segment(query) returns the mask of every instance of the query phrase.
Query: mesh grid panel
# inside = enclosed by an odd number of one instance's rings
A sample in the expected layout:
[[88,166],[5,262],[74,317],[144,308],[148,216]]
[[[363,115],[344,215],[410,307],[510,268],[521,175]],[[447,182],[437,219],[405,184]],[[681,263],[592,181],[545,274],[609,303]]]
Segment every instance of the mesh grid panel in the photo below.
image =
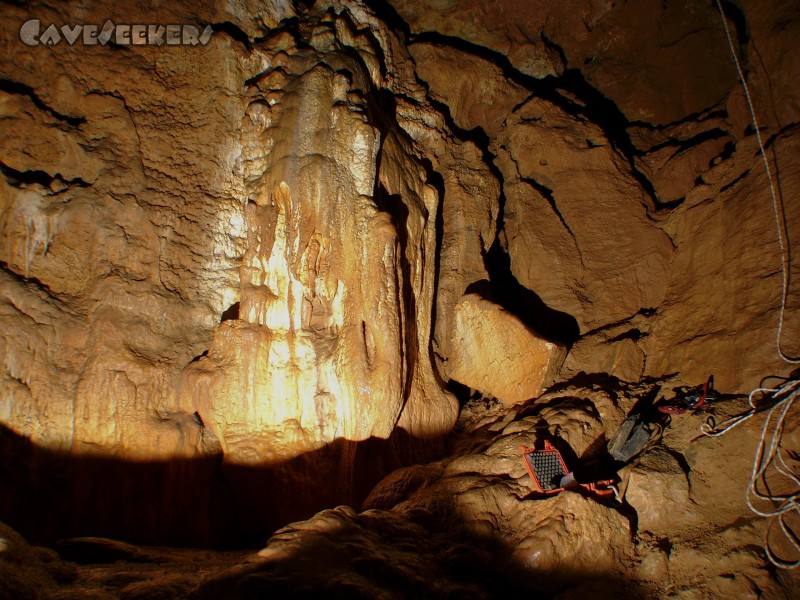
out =
[[542,490],[547,491],[560,487],[560,482],[562,478],[566,473],[563,468],[557,452],[545,451],[526,453],[526,459],[530,465],[532,470],[536,477]]

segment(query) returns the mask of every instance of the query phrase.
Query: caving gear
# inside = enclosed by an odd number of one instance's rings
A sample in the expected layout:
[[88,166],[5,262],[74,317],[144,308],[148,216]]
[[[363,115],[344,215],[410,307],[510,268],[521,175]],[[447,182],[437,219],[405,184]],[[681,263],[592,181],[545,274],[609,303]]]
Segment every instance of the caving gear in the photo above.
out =
[[573,472],[569,470],[560,453],[549,441],[545,441],[541,450],[521,446],[525,465],[530,476],[534,488],[537,493],[546,496],[555,495],[568,488],[579,488],[598,498],[603,499],[616,496],[616,492],[612,480],[607,480],[590,483],[578,483]]
[[710,375],[708,379],[704,385],[692,388],[684,387],[676,388],[676,394],[673,399],[657,404],[657,407],[660,412],[667,414],[682,414],[688,411],[694,411],[698,409],[708,402],[719,399],[719,394],[713,387],[713,375]]
[[634,413],[627,417],[621,425],[607,446],[608,452],[614,460],[624,463],[628,462],[656,442],[662,436],[664,426],[660,422],[646,420],[641,413]]

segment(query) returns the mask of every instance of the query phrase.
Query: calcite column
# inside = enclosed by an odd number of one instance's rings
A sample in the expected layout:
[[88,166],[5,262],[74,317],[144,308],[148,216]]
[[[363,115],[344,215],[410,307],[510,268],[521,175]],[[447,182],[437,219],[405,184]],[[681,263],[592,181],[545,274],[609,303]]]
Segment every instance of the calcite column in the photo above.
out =
[[[433,437],[446,433],[455,421],[456,405],[434,376],[430,358],[437,197],[412,157],[396,152],[382,154],[381,139],[386,136],[369,119],[369,73],[358,61],[350,60],[347,72],[328,65],[342,63],[342,56],[295,50],[276,55],[275,64],[252,85],[243,126],[243,148],[240,166],[248,194],[245,216],[249,244],[242,260],[239,318],[221,322],[207,355],[186,366],[178,389],[180,409],[197,413],[219,441],[227,463],[257,465],[280,463],[319,449],[336,440],[388,439],[399,424],[413,437]],[[388,187],[402,188],[379,206],[375,201],[377,172]],[[397,183],[411,171],[416,176],[398,187]],[[389,145],[398,143],[392,133]]]

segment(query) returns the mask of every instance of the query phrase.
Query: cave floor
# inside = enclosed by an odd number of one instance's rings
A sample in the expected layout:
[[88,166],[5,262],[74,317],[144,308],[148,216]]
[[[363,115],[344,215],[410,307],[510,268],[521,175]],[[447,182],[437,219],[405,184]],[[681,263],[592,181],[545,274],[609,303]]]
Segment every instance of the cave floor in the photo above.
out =
[[[473,598],[516,597],[526,594],[566,599],[582,596],[596,598],[797,598],[797,572],[775,569],[766,558],[764,544],[770,520],[755,516],[746,506],[745,492],[764,417],[762,413],[721,437],[702,437],[699,427],[711,417],[719,422],[748,408],[746,396],[726,396],[695,413],[673,415],[655,444],[617,471],[623,499],[619,504],[569,490],[544,498],[535,496],[519,450],[550,438],[566,450],[565,459],[584,479],[592,473],[578,468],[603,461],[608,440],[637,402],[656,393],[658,385],[609,383],[605,380],[558,385],[536,400],[510,407],[490,399],[473,399],[464,406],[445,457],[431,463],[409,466],[389,474],[372,492],[359,510],[340,505],[278,530],[262,548],[225,551],[138,546],[100,538],[63,540],[53,549],[30,546],[9,529],[0,531],[0,599],[119,599],[126,600],[291,597],[388,598]],[[790,414],[781,443],[784,456],[793,466],[797,451],[798,416]],[[781,557],[792,558],[792,549],[772,529],[769,547]],[[771,491],[780,492],[780,480],[770,477]]]
[[[56,600],[90,599],[95,600],[161,598],[184,598],[206,578],[210,575],[246,561],[254,552],[244,550],[223,552],[219,551],[181,548],[130,547],[106,540],[99,547],[94,558],[85,557],[81,562],[62,563],[64,583],[60,589],[46,597]],[[123,548],[124,557],[114,557],[109,555],[116,548]],[[105,559],[103,547],[109,550]]]

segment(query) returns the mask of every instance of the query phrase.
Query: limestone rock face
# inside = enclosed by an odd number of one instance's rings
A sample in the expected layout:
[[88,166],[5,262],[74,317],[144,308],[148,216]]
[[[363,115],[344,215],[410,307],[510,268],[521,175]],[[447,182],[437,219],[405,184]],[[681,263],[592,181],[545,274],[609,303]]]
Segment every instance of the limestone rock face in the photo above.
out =
[[505,560],[490,549],[468,539],[453,537],[446,532],[432,528],[428,521],[436,516],[420,513],[415,520],[391,511],[370,510],[359,514],[349,507],[343,506],[321,512],[307,521],[290,524],[276,533],[262,551],[233,568],[212,574],[195,589],[191,597],[200,600],[219,598],[243,599],[268,593],[283,598],[299,598],[304,596],[393,598],[409,596],[422,597],[464,597],[488,599],[498,593],[519,596],[532,592],[537,587],[516,576]]
[[[600,378],[585,386],[560,386],[534,401],[510,408],[483,400],[470,401],[462,411],[451,448],[451,456],[431,464],[408,467],[389,476],[372,491],[363,508],[405,515],[413,521],[424,515],[445,513],[447,528],[458,522],[472,539],[491,540],[508,552],[540,593],[558,590],[561,597],[659,597],[667,587],[680,588],[689,598],[721,594],[748,595],[755,583],[780,596],[797,584],[796,573],[784,578],[771,576],[765,558],[752,544],[761,545],[768,525],[761,519],[752,519],[742,492],[742,482],[748,479],[761,422],[750,421],[722,437],[697,439],[699,420],[688,415],[676,415],[661,439],[633,464],[615,474],[611,465],[597,466],[607,442],[631,407],[654,390],[649,385],[631,386]],[[544,437],[555,443],[580,482],[619,476],[622,504],[598,501],[590,495],[567,490],[549,498],[533,495],[519,446],[533,446]],[[739,412],[748,401],[742,396],[713,409],[718,420]],[[427,516],[425,524],[443,522]],[[627,573],[621,580],[615,577],[620,571]]]
[[548,306],[557,307],[575,318],[582,333],[625,319],[643,309],[660,305],[666,292],[668,267],[672,252],[671,241],[649,214],[646,195],[600,127],[576,120],[552,104],[535,99],[525,104],[508,122],[498,141],[498,162],[504,173],[506,196],[505,233],[512,271],[523,286],[536,292]]
[[55,587],[57,581],[65,581],[74,576],[72,569],[57,560],[57,555],[53,550],[31,546],[15,531],[0,522],[0,592],[6,598],[32,599],[42,597],[45,590]]
[[579,69],[582,77],[624,113],[628,120],[660,125],[676,122],[689,115],[702,112],[724,98],[735,79],[735,70],[729,59],[718,14],[712,6],[689,3],[665,4],[652,0],[622,4],[597,1],[574,3],[553,3],[546,0],[514,0],[489,4],[479,0],[426,2],[419,0],[396,0],[393,5],[415,34],[444,44],[448,37],[466,41],[478,51],[501,58],[522,75],[539,79],[561,75],[568,69]]
[[[586,27],[581,21],[576,11],[562,11],[547,2],[526,2],[522,0],[491,5],[477,1],[459,2],[444,0],[428,4],[415,0],[399,0],[393,6],[415,34],[436,34],[464,40],[479,47],[485,47],[499,55],[503,55],[520,72],[533,77],[541,78],[551,75],[560,75],[565,67],[564,58],[557,45],[550,43],[549,36],[543,34],[541,25],[550,21],[578,36],[585,35]],[[592,19],[597,11],[591,7],[587,7]],[[557,13],[560,18],[552,19],[553,12]]]
[[[356,503],[388,470],[438,453],[458,418],[457,381],[511,405],[537,396],[551,383],[607,374],[629,382],[671,376],[701,384],[711,372],[722,392],[746,392],[767,375],[789,372],[774,350],[784,261],[790,276],[781,348],[799,354],[797,239],[800,235],[800,188],[799,69],[794,46],[799,26],[793,3],[775,0],[724,7],[752,94],[785,219],[788,256],[780,258],[770,194],[749,113],[714,4],[656,2],[435,1],[187,2],[154,5],[125,1],[88,7],[11,3],[5,9],[0,66],[0,447],[23,448],[33,467],[7,462],[16,479],[0,490],[0,506],[23,513],[28,497],[52,500],[52,485],[37,476],[57,471],[72,503],[46,523],[77,529],[88,522],[153,541],[170,525],[205,542],[211,514],[248,515],[263,494],[271,499],[259,509],[283,524],[341,502]],[[19,25],[33,18],[49,23],[209,23],[214,32],[207,46],[22,44]],[[127,486],[111,490],[102,480],[118,468],[130,473]],[[151,498],[146,516],[116,499]],[[579,443],[591,443],[588,416]],[[494,305],[461,300],[477,293]],[[276,488],[296,490],[297,497],[270,493]]]
[[[158,455],[194,456],[199,453],[199,428],[181,435],[185,415],[172,417],[169,398],[177,373],[209,343],[211,329],[236,291],[243,232],[239,227],[241,186],[232,175],[240,116],[239,83],[248,70],[224,36],[204,48],[206,61],[222,66],[220,73],[192,68],[192,55],[185,47],[166,54],[150,46],[137,55],[123,56],[103,47],[93,53],[67,43],[21,51],[17,27],[31,16],[20,6],[9,12],[3,35],[16,42],[3,48],[2,133],[0,196],[0,270],[3,374],[0,378],[0,415],[4,424],[44,447],[77,453],[121,454],[142,460]],[[36,17],[44,22],[85,21],[91,14],[67,15],[45,7]],[[128,19],[146,21],[143,7],[117,5]],[[179,18],[166,10],[163,19]]]
[[[620,470],[622,505],[570,490],[545,498],[533,494],[519,447],[547,438],[558,444],[581,481],[593,481],[602,473],[603,444],[634,404],[654,391],[653,384],[628,385],[609,378],[584,378],[585,385],[561,385],[534,401],[510,408],[496,401],[472,400],[464,406],[454,433],[449,457],[395,471],[377,486],[361,511],[342,505],[277,529],[258,553],[146,548],[97,538],[67,539],[58,545],[63,562],[54,551],[31,547],[12,531],[0,524],[0,593],[15,597],[152,597],[221,598],[351,596],[368,597],[461,597],[654,598],[673,588],[680,597],[791,597],[799,576],[791,571],[776,576],[758,546],[763,544],[767,523],[751,517],[740,489],[750,470],[761,424],[754,418],[731,431],[730,436],[696,439],[698,420],[677,414],[659,442],[641,456],[638,465]],[[742,410],[748,400],[734,397],[712,408],[719,420]]]
[[524,324],[500,307],[473,293],[462,298],[455,307],[456,325],[451,356],[447,364],[447,371],[450,378],[511,405],[539,396],[548,384],[552,383],[565,355],[565,349],[557,344],[544,340],[526,328]]
[[636,511],[638,516],[638,524],[641,529],[653,532],[661,532],[666,531],[670,522],[680,518],[680,514],[686,507],[689,500],[689,486],[686,474],[677,460],[664,450],[656,449],[646,454],[631,473],[626,492],[626,499]]
[[375,488],[365,503],[365,508],[389,509],[412,515],[416,510],[436,511],[438,506],[450,506],[454,514],[474,536],[485,539],[497,536],[512,553],[514,561],[526,570],[554,573],[553,583],[562,581],[555,574],[565,573],[579,561],[585,573],[614,571],[631,553],[629,523],[619,512],[571,490],[549,498],[534,498],[519,446],[534,447],[544,439],[556,440],[570,466],[575,468],[596,456],[604,439],[604,423],[614,423],[620,412],[604,391],[570,388],[544,395],[538,400],[509,408],[499,403],[486,406],[477,401],[468,405],[462,414],[459,431],[454,437],[453,455],[433,465],[412,466],[393,474]]
[[[445,120],[428,104],[402,41],[361,4],[309,11],[300,43],[276,24],[296,14],[277,6],[256,16],[244,7],[204,7],[195,17],[222,23],[207,46],[165,48],[145,46],[128,55],[102,45],[86,56],[78,45],[39,46],[19,60],[5,47],[2,90],[3,172],[0,193],[0,272],[3,374],[0,383],[0,418],[14,444],[27,437],[49,462],[63,452],[75,459],[67,468],[71,501],[85,504],[80,510],[65,509],[77,528],[80,520],[109,523],[93,503],[123,512],[136,510],[101,498],[107,494],[94,470],[106,469],[106,460],[142,461],[163,475],[148,478],[144,469],[129,476],[146,496],[164,477],[168,489],[151,508],[166,516],[185,501],[194,503],[205,522],[207,502],[242,508],[258,491],[282,484],[304,499],[293,503],[291,494],[276,496],[285,516],[267,502],[258,509],[274,521],[305,516],[335,500],[353,502],[358,490],[409,458],[414,438],[431,452],[456,421],[457,402],[445,391],[433,364],[434,310],[448,316],[448,297],[436,291],[443,191],[422,146],[437,146],[453,199],[472,193],[485,221],[468,243],[488,246],[494,240],[497,190],[474,148],[449,140]],[[356,443],[382,439],[387,457],[357,471],[352,466]],[[136,539],[168,540],[171,533],[134,515],[120,520]],[[277,468],[270,473],[219,471],[219,464]],[[148,21],[142,7],[116,6],[127,21]],[[344,464],[350,474],[330,480],[318,473]],[[85,20],[89,16],[44,12],[35,18]],[[7,26],[10,30],[31,15],[18,6]],[[242,42],[235,28],[263,38],[257,45]],[[186,16],[165,10],[158,17],[180,23]],[[204,527],[197,525],[197,543],[208,543]],[[23,507],[24,500],[10,496],[4,506]],[[169,466],[177,459],[191,464],[185,470]],[[395,95],[406,100],[390,112]],[[487,277],[481,269],[468,282]]]
[[[428,85],[432,99],[446,106],[457,126],[465,130],[481,127],[490,135],[495,136],[518,104],[524,101],[528,95],[525,88],[506,78],[499,66],[481,57],[445,46],[423,43],[415,43],[408,47],[417,65],[417,72]],[[469,77],[456,78],[451,75],[456,71],[467,72]]]
[[[780,294],[779,253],[769,191],[744,98],[731,61],[720,17],[712,5],[681,7],[641,1],[624,5],[587,3],[578,11],[570,4],[510,2],[493,5],[475,2],[425,4],[404,0],[393,3],[415,37],[411,49],[432,97],[447,104],[452,120],[465,130],[485,136],[504,190],[498,244],[507,253],[513,280],[534,293],[552,313],[529,307],[531,320],[546,323],[554,313],[574,318],[574,328],[561,339],[575,343],[561,376],[608,372],[628,380],[680,372],[685,380],[701,382],[713,371],[721,389],[745,391],[759,383],[758,373],[786,370],[774,349]],[[778,194],[792,193],[798,183],[791,157],[795,142],[797,68],[780,42],[796,25],[784,3],[743,7],[743,21],[728,13],[728,23],[741,45],[736,50],[746,69],[760,124],[770,129],[772,169],[782,171]],[[783,339],[784,351],[793,354],[798,323],[791,289]],[[785,209],[789,239],[797,236],[798,213],[790,202]],[[466,97],[459,90],[464,78],[478,81]],[[452,63],[457,60],[467,77],[453,77]],[[493,280],[500,281],[503,275],[494,264]],[[782,92],[769,96],[779,80]],[[545,58],[552,49],[558,59]]]
[[[226,461],[256,464],[290,458],[340,438],[353,441],[389,437],[405,409],[408,433],[430,438],[448,431],[456,415],[453,402],[434,380],[429,355],[432,316],[436,213],[439,209],[437,192],[424,182],[422,167],[401,152],[382,150],[380,124],[370,122],[368,97],[381,80],[372,81],[368,67],[334,51],[333,40],[342,36],[364,51],[373,47],[364,40],[350,41],[347,19],[320,28],[311,39],[316,47],[308,52],[286,45],[282,38],[268,51],[281,53],[252,87],[242,126],[242,157],[239,165],[247,194],[243,221],[248,233],[240,274],[238,318],[222,322],[207,355],[187,367],[182,376],[178,401],[182,411],[199,413],[220,442]],[[397,145],[395,130],[385,130],[387,148]],[[405,188],[395,190],[394,176],[406,172]],[[347,64],[349,78],[340,71]]]
[[[781,260],[766,173],[736,165],[757,152],[752,139],[748,139],[730,160],[713,168],[702,178],[708,182],[694,190],[667,221],[677,248],[672,264],[669,291],[642,344],[649,359],[645,373],[668,372],[672,369],[713,372],[723,389],[738,381],[758,382],[767,365],[776,359],[775,347],[781,291]],[[781,344],[784,352],[793,355],[797,353],[796,287],[793,283],[788,296],[788,304]],[[800,142],[796,137],[780,134],[773,143],[778,162],[800,150]],[[795,239],[800,229],[800,209],[792,203],[786,203],[786,217],[790,239]],[[787,175],[780,186],[784,195],[800,192],[797,167],[787,167]],[[722,192],[733,173],[738,173],[743,179]],[[719,190],[721,202],[705,203],[712,190]],[[796,281],[797,266],[793,260],[790,275]],[[702,239],[703,250],[693,244]],[[736,323],[730,329],[721,323]]]

